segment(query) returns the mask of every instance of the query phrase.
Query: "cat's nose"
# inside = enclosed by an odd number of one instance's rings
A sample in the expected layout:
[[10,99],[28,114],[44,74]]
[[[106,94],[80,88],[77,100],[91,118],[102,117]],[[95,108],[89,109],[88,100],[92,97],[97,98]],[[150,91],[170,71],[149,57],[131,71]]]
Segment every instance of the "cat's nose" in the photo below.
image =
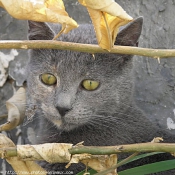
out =
[[70,94],[66,93],[60,93],[58,94],[59,98],[55,99],[56,100],[55,105],[55,106],[57,109],[59,113],[63,118],[66,114],[67,113],[72,109],[72,102],[73,104],[72,94],[68,93]]
[[57,108],[61,116],[65,116],[65,115],[70,109],[71,108],[61,107],[57,106],[56,108]]

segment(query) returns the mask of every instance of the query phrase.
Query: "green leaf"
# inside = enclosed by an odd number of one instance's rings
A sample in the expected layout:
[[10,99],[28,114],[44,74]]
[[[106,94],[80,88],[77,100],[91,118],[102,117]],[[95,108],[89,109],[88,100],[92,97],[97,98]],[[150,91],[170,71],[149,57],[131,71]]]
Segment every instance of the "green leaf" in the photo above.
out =
[[[146,157],[158,154],[162,154],[165,152],[154,152],[150,153],[147,153],[136,156],[127,162],[125,164],[138,160]],[[119,172],[119,175],[129,175],[126,173],[131,173],[129,172],[133,170],[131,169],[136,169],[134,168],[130,169],[128,169],[124,171]],[[97,172],[95,170],[91,169],[87,171],[91,174],[89,175],[95,175]],[[75,175],[83,175],[85,172],[85,170],[82,171]],[[136,174],[139,175],[144,175],[142,174]],[[148,165],[150,165],[149,163]],[[136,168],[138,168],[137,166]],[[122,174],[123,173],[125,174]]]
[[[90,173],[90,175],[94,175],[98,172],[92,169],[91,169],[87,171],[89,172],[87,173]],[[83,175],[85,172],[85,170],[82,171],[75,175]]]
[[174,169],[175,169],[175,160],[165,160],[167,161],[163,161],[149,164],[129,169],[119,172],[118,171],[118,175],[143,175],[147,174],[156,173],[169,170]]
[[[158,154],[162,154],[165,152],[154,152],[150,153],[147,153],[136,156],[125,163],[126,164],[140,159],[150,156]],[[123,163],[123,165],[124,165],[124,164]]]

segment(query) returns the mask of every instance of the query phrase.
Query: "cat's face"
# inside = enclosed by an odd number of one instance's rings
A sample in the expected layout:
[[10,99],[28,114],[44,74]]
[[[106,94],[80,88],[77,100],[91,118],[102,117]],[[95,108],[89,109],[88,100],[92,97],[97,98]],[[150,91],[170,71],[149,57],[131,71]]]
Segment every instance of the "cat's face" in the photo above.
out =
[[[39,50],[30,50],[30,60],[28,66],[27,89],[28,106],[36,105],[37,107],[36,113],[37,117],[45,117],[60,129],[68,131],[83,125],[97,125],[100,120],[107,120],[106,116],[111,116],[125,110],[125,105],[130,104],[132,92],[132,57],[127,55],[105,54],[92,54],[69,51],[53,50],[46,50],[43,49]],[[142,24],[142,18],[139,18],[120,33],[117,38],[116,44],[121,45],[136,45],[141,32]],[[87,26],[82,26],[66,35],[59,38],[59,40],[84,43],[94,43],[96,42],[94,33],[92,27],[85,25]],[[54,35],[52,31],[47,25],[43,23],[29,22],[29,39],[52,39]]]

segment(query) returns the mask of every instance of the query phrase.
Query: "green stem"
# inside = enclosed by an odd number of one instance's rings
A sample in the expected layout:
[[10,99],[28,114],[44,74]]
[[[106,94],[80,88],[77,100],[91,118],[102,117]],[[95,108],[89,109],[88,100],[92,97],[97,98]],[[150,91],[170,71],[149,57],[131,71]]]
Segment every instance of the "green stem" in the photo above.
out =
[[88,146],[74,147],[69,150],[70,154],[79,154],[86,153],[94,155],[105,155],[116,154],[124,152],[171,152],[169,153],[175,152],[175,144],[171,143],[142,143],[138,144],[130,144],[126,145],[112,146],[105,146],[107,147],[101,146]]
[[14,157],[17,156],[17,148],[15,147],[9,147],[7,148],[0,148],[0,158]]
[[[175,144],[173,143],[142,143],[138,144],[133,144],[114,146],[79,146],[69,149],[69,153],[73,155],[76,154],[81,154],[85,153],[95,155],[108,155],[122,153],[126,153],[137,152],[135,153],[144,152],[165,152],[174,153],[175,151]],[[0,157],[1,155],[1,158],[5,151],[6,158],[7,157],[17,156],[17,148],[15,147],[10,147],[5,148],[0,148]],[[24,150],[26,146],[27,145],[21,145],[19,146],[22,147],[24,146]],[[27,148],[28,148],[27,146],[26,151],[28,151]],[[41,146],[42,148],[42,145]]]

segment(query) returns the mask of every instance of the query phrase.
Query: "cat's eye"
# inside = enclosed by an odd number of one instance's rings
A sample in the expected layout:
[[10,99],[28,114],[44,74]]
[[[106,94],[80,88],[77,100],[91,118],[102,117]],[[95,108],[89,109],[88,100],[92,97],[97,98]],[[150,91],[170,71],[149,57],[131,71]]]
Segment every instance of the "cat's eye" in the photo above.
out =
[[90,80],[84,80],[82,83],[82,87],[87,90],[90,91],[96,90],[99,86],[99,82],[98,81]]
[[44,84],[48,85],[52,86],[50,85],[55,85],[57,81],[56,77],[53,75],[49,73],[45,73],[41,75],[41,80]]

